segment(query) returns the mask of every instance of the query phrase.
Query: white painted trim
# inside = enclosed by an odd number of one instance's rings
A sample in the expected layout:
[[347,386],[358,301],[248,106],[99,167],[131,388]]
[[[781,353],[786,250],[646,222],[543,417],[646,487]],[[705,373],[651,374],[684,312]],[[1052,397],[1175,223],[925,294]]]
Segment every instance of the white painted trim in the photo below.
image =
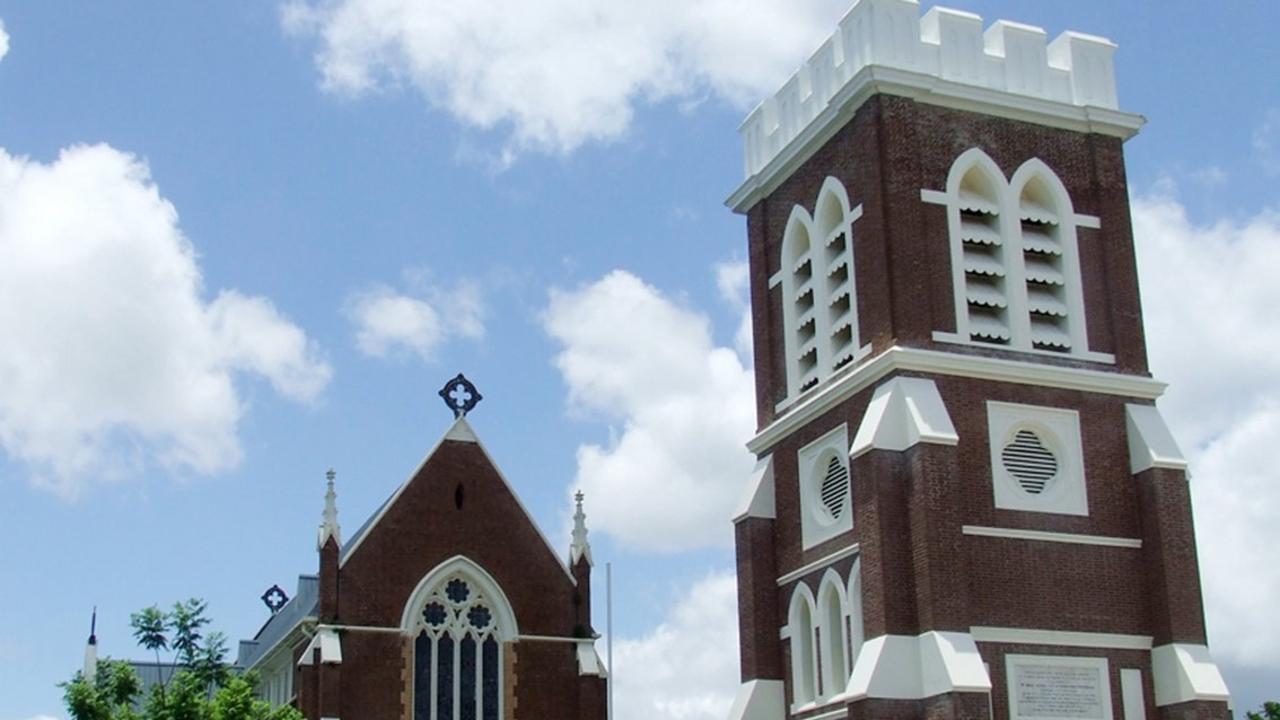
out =
[[1139,549],[1144,544],[1141,539],[1070,533],[1053,532],[1010,528],[964,525],[961,532],[966,535],[998,538],[1101,546],[1122,548]]
[[1110,681],[1109,660],[1105,657],[1054,656],[1042,655],[1005,654],[1006,674],[1006,688],[1008,700],[1008,717],[1012,720],[1033,716],[1022,716],[1018,710],[1018,694],[1015,690],[1015,675],[1017,668],[1028,666],[1068,667],[1092,669],[1098,673],[1099,704],[1102,715],[1101,720],[1113,720],[1113,698]]
[[245,670],[253,670],[269,663],[280,652],[288,650],[290,655],[300,639],[313,637],[314,631],[308,632],[306,627],[315,625],[318,619],[316,616],[306,616],[301,619],[274,643],[260,654],[256,661]]
[[[990,463],[995,508],[1043,513],[1088,516],[1088,502],[1079,414],[1075,409],[1027,405],[987,400]],[[1003,449],[1014,439],[1015,433],[1023,430],[1033,432],[1056,459],[1057,469],[1052,481],[1038,495],[1027,492],[1002,461]]]
[[460,553],[444,561],[425,574],[408,598],[402,615],[401,628],[405,634],[416,635],[420,625],[419,618],[422,607],[437,583],[453,573],[462,574],[479,586],[480,592],[487,597],[494,614],[497,630],[494,634],[499,642],[506,642],[519,636],[518,626],[513,607],[500,585],[483,567]]
[[920,443],[929,443],[951,446],[958,445],[959,437],[934,381],[929,379],[905,377],[895,377],[878,386],[860,424],[849,453],[850,460],[874,449],[902,452]]
[[1158,409],[1153,405],[1126,404],[1126,427],[1130,457],[1131,471],[1135,475],[1153,467],[1185,471],[1188,467],[1187,461]]
[[786,716],[785,688],[782,680],[754,679],[742,683],[736,695],[728,715],[728,720],[780,720]]
[[830,101],[827,106],[757,172],[751,173],[726,200],[726,205],[738,213],[744,213],[776,188],[844,126],[867,100],[878,93],[906,97],[921,103],[1000,117],[1085,133],[1098,133],[1127,140],[1137,134],[1147,120],[1141,115],[1093,106],[1074,106],[955,82],[932,75],[871,64],[859,70]]
[[772,455],[766,455],[758,460],[751,477],[746,492],[740,501],[732,521],[736,523],[749,517],[767,519],[776,519],[775,495],[776,491]]
[[567,565],[562,562],[559,555],[542,529],[534,520],[532,515],[483,443],[465,420],[465,415],[455,420],[413,473],[398,487],[392,496],[380,509],[369,525],[350,548],[344,548],[340,555],[339,568],[343,567],[356,552],[366,538],[370,536],[386,514],[395,504],[408,486],[418,475],[451,435],[465,434],[473,438],[465,442],[473,442],[480,450],[484,458],[507,489],[526,520],[538,533],[546,548],[569,580],[576,586],[576,581]]
[[1123,715],[1123,720],[1146,720],[1146,709],[1141,670],[1136,668],[1121,668],[1120,672],[1121,692]]
[[968,633],[931,631],[917,636],[883,635],[863,642],[845,691],[845,699],[850,702],[866,698],[917,700],[949,692],[991,692],[991,681],[974,640]]
[[329,629],[347,632],[367,632],[372,633],[405,634],[404,629],[399,627],[366,626],[356,625],[333,624],[319,624],[316,629]]
[[588,638],[581,638],[561,636],[533,635],[522,634],[510,638],[509,642],[527,641],[532,642],[548,642],[571,643],[592,643],[599,638],[599,634]]
[[818,389],[758,433],[746,445],[754,454],[763,455],[776,443],[853,395],[872,386],[883,377],[895,371],[918,372],[1114,395],[1131,398],[1154,400],[1162,394],[1167,384],[1148,377],[1015,360],[894,346],[861,366]]
[[1127,650],[1150,650],[1153,645],[1153,637],[1147,636],[1089,632],[1081,632],[1005,627],[974,626],[969,629],[975,641],[981,643],[999,643]]
[[[842,423],[797,451],[797,459],[801,522],[801,534],[802,548],[808,550],[852,530],[854,525],[853,480],[848,453],[848,424]],[[821,484],[826,475],[828,465],[833,460],[842,464],[846,474],[846,486],[842,497],[844,510],[838,518],[833,518],[822,501]]]
[[1161,645],[1153,649],[1151,655],[1153,688],[1155,692],[1155,704],[1160,707],[1191,701],[1230,702],[1230,693],[1207,646],[1181,643]]
[[778,577],[777,585],[781,587],[803,577],[808,574],[821,569],[839,560],[859,553],[859,544],[855,543],[845,548],[839,550]]

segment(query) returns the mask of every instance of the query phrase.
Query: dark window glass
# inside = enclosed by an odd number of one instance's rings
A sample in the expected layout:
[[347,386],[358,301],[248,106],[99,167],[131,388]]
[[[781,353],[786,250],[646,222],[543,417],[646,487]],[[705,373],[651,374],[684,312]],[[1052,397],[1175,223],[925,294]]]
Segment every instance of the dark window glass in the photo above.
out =
[[461,640],[460,649],[460,684],[459,688],[460,720],[477,720],[476,703],[476,670],[477,654],[476,641],[470,634]]
[[448,583],[446,587],[446,594],[449,599],[455,603],[462,603],[470,596],[470,589],[466,583],[460,579],[455,578]]
[[482,653],[482,674],[483,720],[498,720],[499,691],[498,684],[499,669],[498,664],[498,645],[495,639],[491,636],[483,642]]
[[438,640],[438,653],[437,690],[436,694],[437,704],[437,718],[452,718],[454,702],[454,641],[452,637],[446,634]]
[[415,642],[415,667],[414,706],[414,720],[430,720],[431,684],[431,660],[433,643],[425,631],[420,633]]

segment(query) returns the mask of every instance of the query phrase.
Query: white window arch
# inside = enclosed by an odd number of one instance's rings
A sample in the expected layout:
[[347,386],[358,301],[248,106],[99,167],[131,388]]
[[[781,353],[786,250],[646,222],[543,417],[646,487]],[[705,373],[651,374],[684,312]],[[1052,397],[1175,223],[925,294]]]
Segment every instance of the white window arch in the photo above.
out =
[[792,704],[793,709],[814,703],[818,697],[817,649],[815,641],[815,625],[814,621],[815,609],[814,597],[805,583],[800,582],[793,591],[788,616],[788,631],[790,642],[792,692],[793,692]]
[[862,346],[858,326],[856,280],[854,269],[853,225],[861,215],[861,206],[851,207],[847,192],[838,179],[828,176],[820,189],[813,214],[800,204],[793,207],[784,232],[779,273],[771,279],[770,286],[782,285],[782,293],[788,397],[784,404],[817,385],[837,371],[856,362],[869,353],[869,347]]
[[843,693],[851,672],[847,592],[843,582],[834,569],[829,569],[824,575],[819,588],[817,599],[819,618],[819,656],[822,675],[821,692],[822,699],[830,699]]
[[1114,356],[1089,351],[1076,228],[1101,226],[1097,217],[1076,214],[1064,185],[1050,167],[1038,158],[1026,161],[1008,181],[996,163],[980,149],[974,148],[962,153],[951,168],[945,192],[923,190],[922,200],[947,206],[956,315],[956,333],[934,333],[934,340],[1000,346],[1021,351],[1075,356],[1099,362],[1114,362]]
[[402,627],[414,641],[413,688],[413,720],[497,720],[503,717],[503,646],[519,634],[507,597],[489,574],[466,557],[456,556],[428,573],[411,596],[402,619]]
[[849,662],[850,674],[855,666],[865,638],[863,622],[862,602],[861,561],[859,556],[855,561],[850,571],[847,589],[847,607],[849,650]]

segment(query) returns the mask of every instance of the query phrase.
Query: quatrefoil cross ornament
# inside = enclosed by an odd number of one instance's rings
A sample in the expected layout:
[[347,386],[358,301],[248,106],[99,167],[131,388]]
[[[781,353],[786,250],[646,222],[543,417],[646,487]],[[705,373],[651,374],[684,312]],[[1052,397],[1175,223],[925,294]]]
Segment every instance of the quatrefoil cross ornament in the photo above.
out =
[[263,601],[272,612],[273,614],[278,612],[288,601],[288,597],[284,591],[277,585],[273,585],[260,597]]
[[448,381],[438,394],[449,408],[453,411],[455,418],[464,416],[474,408],[483,398],[476,387],[460,372],[456,377]]

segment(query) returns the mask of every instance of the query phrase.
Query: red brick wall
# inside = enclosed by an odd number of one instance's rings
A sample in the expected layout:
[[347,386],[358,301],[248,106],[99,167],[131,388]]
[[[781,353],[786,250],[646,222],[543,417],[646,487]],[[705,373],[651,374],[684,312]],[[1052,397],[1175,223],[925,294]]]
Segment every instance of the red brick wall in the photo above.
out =
[[[900,97],[876,95],[859,108],[851,121],[779,186],[747,212],[759,423],[763,428],[775,418],[775,405],[786,397],[780,287],[769,289],[767,279],[778,271],[783,233],[793,205],[801,204],[811,212],[824,178],[835,175],[846,186],[852,203],[863,205],[863,215],[853,226],[860,332],[876,353],[896,344],[972,354],[1025,358],[1029,355],[1001,349],[934,343],[933,331],[955,331],[948,225],[944,207],[922,202],[921,189],[943,190],[954,159],[973,146],[983,149],[1010,176],[1026,159],[1041,158],[1058,174],[1071,196],[1076,212],[1100,217],[1101,230],[1077,229],[1091,351],[1115,354],[1117,364],[1093,366],[1144,375],[1147,367],[1121,140],[922,104]],[[1066,365],[1091,365],[1076,359],[1033,356],[1038,361]]]

